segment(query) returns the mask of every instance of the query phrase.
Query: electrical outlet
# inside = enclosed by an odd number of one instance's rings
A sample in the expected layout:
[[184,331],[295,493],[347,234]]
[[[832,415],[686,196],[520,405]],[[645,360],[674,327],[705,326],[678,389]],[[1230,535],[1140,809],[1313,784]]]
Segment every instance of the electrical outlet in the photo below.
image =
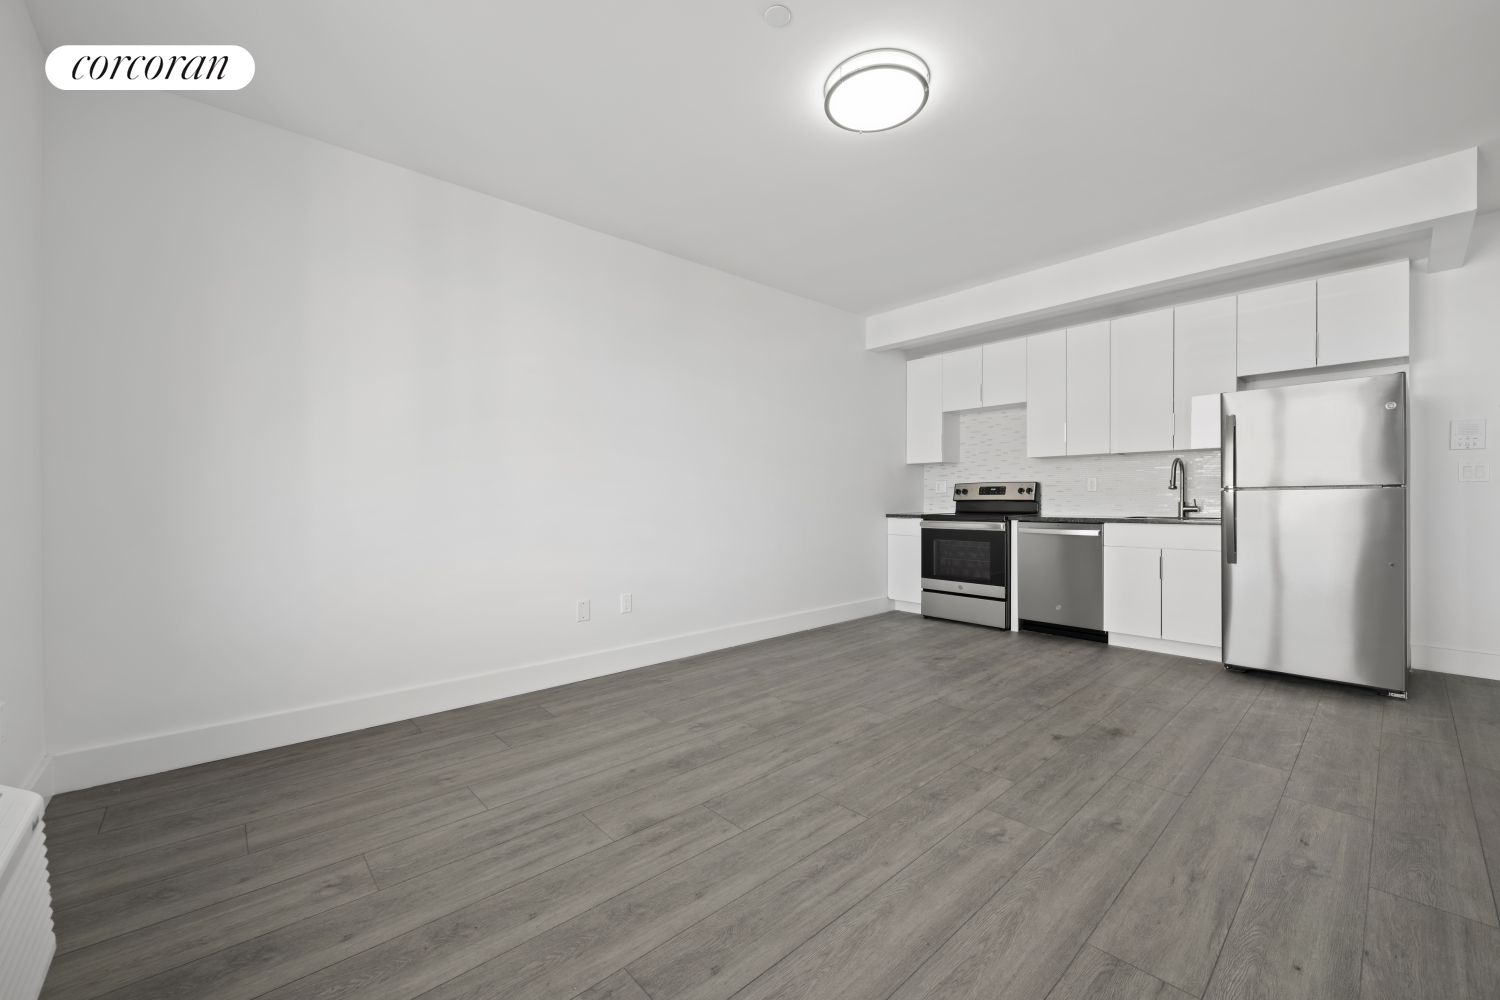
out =
[[1087,491],[1097,491],[1098,481],[1096,477],[1088,477],[1086,480],[1086,487]]
[[1458,466],[1458,477],[1460,482],[1488,482],[1488,476],[1487,463],[1475,462],[1460,462]]
[[941,494],[947,494],[949,491],[949,482],[945,481],[936,481],[936,490]]
[[577,602],[577,622],[584,622],[589,621],[591,616],[590,600],[581,600]]
[[619,598],[619,610],[621,614],[631,613],[633,609],[633,601],[632,594],[628,593],[622,593]]

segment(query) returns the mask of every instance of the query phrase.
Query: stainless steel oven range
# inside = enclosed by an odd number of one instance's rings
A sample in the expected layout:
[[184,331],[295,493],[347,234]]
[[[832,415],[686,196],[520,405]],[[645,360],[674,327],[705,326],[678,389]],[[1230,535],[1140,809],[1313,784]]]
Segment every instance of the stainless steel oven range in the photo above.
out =
[[1010,556],[1011,517],[1040,514],[1042,486],[1036,482],[956,483],[953,491],[956,513],[924,515],[921,525],[922,553],[922,615],[1000,628],[1009,628],[1007,593]]

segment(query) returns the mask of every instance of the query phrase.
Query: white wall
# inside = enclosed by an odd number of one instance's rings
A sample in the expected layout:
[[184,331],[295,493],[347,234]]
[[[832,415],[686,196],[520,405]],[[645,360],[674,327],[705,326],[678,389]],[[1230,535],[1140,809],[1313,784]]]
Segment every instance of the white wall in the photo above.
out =
[[[1413,277],[1412,399],[1412,633],[1414,666],[1500,679],[1500,247],[1500,212],[1478,217],[1465,267]],[[1449,420],[1482,416],[1489,421],[1489,448],[1483,451],[1449,451]],[[1491,479],[1486,483],[1458,482],[1458,460],[1486,461]]]
[[0,0],[0,701],[6,704],[0,719],[0,784],[29,787],[37,780],[45,754],[39,624],[39,370],[40,302],[38,294],[40,235],[41,89],[44,85],[40,47],[22,0]]
[[[885,512],[917,503],[921,474],[903,464],[904,360],[865,352],[857,317],[172,95],[48,93],[45,394],[45,588],[50,738],[60,790],[431,711],[885,609]],[[594,621],[575,623],[574,601],[592,598]],[[619,593],[634,593],[634,614],[616,613]]]

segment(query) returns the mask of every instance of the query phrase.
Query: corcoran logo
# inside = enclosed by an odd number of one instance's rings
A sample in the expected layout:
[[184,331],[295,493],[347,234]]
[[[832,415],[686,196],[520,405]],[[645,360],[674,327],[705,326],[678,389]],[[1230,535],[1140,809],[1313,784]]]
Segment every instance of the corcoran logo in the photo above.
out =
[[247,85],[254,76],[255,62],[249,52],[240,46],[224,45],[201,46],[179,45],[138,46],[104,45],[99,46],[67,45],[53,49],[46,61],[46,73],[52,85],[65,90],[238,90]]

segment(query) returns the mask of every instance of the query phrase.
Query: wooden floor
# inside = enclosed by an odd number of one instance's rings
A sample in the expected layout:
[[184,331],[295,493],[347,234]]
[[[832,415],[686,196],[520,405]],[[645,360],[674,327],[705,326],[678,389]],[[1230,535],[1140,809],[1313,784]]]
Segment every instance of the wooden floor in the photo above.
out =
[[1224,671],[1214,664],[1028,633],[1014,634],[893,613],[469,708],[55,797],[47,812],[59,946],[44,998],[587,998],[591,1000],[915,998],[1500,998],[1500,684],[1414,672],[1409,703],[1330,685]]

